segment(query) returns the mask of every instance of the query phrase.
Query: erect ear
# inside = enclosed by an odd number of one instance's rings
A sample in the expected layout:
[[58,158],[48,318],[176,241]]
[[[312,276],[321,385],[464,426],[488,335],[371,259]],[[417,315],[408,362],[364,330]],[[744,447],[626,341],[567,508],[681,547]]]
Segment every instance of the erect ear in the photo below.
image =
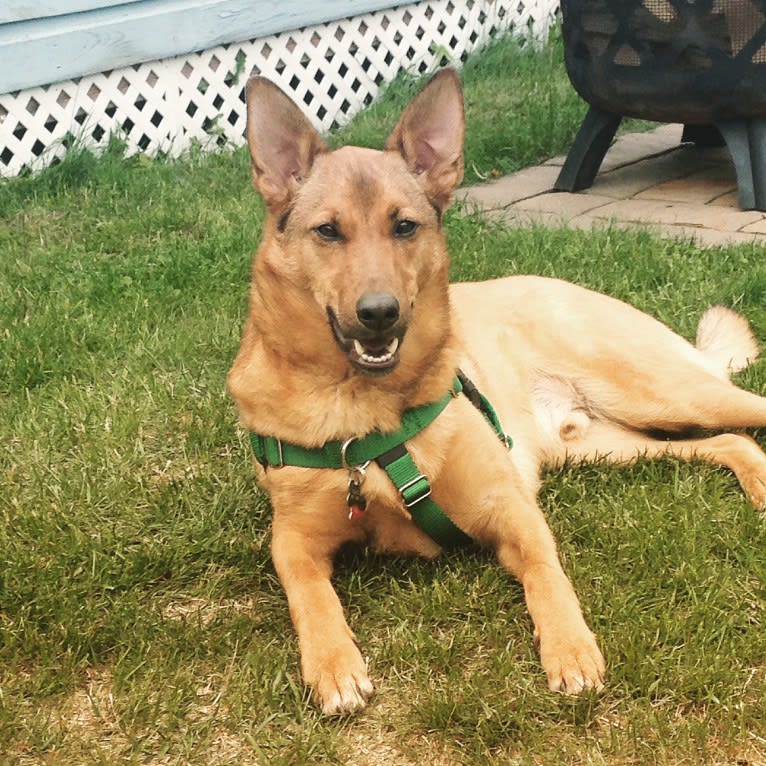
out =
[[385,149],[401,152],[410,170],[419,180],[431,202],[441,211],[451,202],[452,193],[463,177],[463,145],[465,125],[462,92],[459,75],[453,68],[445,68],[436,73],[408,105],[386,143]]
[[327,147],[309,121],[288,96],[275,84],[264,78],[256,76],[250,78],[247,84],[247,139],[251,157],[253,184],[263,197],[269,209],[278,213],[285,210],[295,192],[308,175],[317,154],[326,151]]

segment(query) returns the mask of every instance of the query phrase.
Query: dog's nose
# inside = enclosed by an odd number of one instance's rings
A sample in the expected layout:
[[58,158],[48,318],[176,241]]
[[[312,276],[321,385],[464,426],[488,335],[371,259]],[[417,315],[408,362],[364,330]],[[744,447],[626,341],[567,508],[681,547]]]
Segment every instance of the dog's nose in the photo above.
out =
[[369,329],[380,332],[391,327],[399,319],[399,303],[396,297],[387,293],[365,293],[358,301],[356,307],[357,317],[362,324]]

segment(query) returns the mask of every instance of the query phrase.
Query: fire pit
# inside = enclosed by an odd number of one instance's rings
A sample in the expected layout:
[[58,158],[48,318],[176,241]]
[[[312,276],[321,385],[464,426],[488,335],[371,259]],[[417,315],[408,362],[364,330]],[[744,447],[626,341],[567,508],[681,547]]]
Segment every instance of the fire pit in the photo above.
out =
[[685,123],[682,140],[707,145],[726,143],[734,161],[741,209],[766,210],[766,0],[561,0],[566,67],[573,86],[590,106],[554,188],[573,192],[591,186],[622,117],[627,116],[656,121]]

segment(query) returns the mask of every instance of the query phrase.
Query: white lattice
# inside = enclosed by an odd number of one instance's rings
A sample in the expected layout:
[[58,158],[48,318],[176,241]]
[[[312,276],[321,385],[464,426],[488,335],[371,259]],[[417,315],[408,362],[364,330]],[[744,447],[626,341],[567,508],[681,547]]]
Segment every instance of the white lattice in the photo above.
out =
[[553,0],[430,0],[244,43],[225,45],[209,51],[148,63],[0,96],[0,175],[14,176],[26,168],[37,169],[61,157],[73,141],[96,150],[103,148],[113,133],[126,143],[128,155],[139,151],[181,154],[195,142],[205,148],[242,143],[245,129],[244,83],[249,73],[260,73],[279,83],[313,118],[316,127],[325,130],[348,121],[358,109],[374,100],[382,84],[391,80],[403,69],[423,74],[446,58],[456,62],[499,32],[510,30],[535,40],[544,39],[559,3]]

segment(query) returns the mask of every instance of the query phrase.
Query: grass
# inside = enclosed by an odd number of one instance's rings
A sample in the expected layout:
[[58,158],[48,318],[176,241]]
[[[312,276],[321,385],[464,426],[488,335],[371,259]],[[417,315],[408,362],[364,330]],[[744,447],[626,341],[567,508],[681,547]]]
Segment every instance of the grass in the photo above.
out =
[[[562,65],[563,55],[560,44],[552,44],[538,51],[522,52],[512,45],[495,45],[468,60],[462,70],[465,86],[466,128],[466,181],[471,182],[505,174],[536,163],[564,150],[569,144],[585,112],[584,104],[574,92]],[[403,76],[376,103],[356,117],[337,137],[337,141],[380,148],[391,129],[391,117],[402,109],[417,89],[419,81]]]
[[[368,654],[378,693],[368,712],[350,721],[324,721],[312,707],[298,676],[296,647],[283,597],[268,556],[269,506],[254,484],[248,447],[223,386],[244,317],[250,256],[259,234],[263,211],[250,185],[245,152],[170,161],[126,160],[117,144],[99,161],[80,151],[41,175],[0,184],[0,763],[14,764],[551,764],[762,764],[766,759],[766,537],[762,517],[747,505],[733,477],[711,467],[664,462],[623,470],[597,465],[547,476],[541,497],[571,576],[608,657],[611,678],[604,694],[571,700],[546,692],[520,589],[486,554],[463,553],[427,562],[353,554],[339,562],[336,586]],[[766,264],[760,247],[701,248],[624,231],[507,230],[455,209],[446,218],[456,280],[530,271],[568,278],[630,300],[690,337],[702,307],[716,301],[747,312],[759,336],[766,337]],[[556,45],[538,55],[520,53],[505,43],[468,61],[465,72],[469,127],[467,166],[482,176],[528,164],[566,149],[583,111],[567,88]],[[403,80],[337,139],[380,144],[412,86]],[[741,377],[745,386],[766,391],[766,368],[761,362]]]

